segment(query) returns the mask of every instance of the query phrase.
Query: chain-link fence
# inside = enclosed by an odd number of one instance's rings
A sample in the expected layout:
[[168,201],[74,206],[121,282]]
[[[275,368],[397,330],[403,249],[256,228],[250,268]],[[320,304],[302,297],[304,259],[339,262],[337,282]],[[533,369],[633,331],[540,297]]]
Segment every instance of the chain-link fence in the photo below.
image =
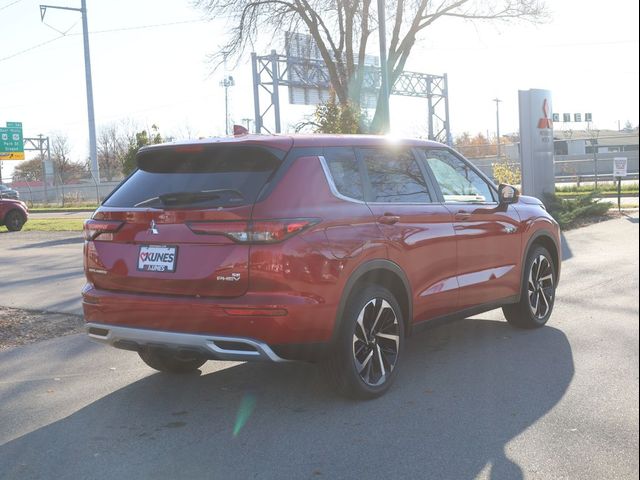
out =
[[97,182],[88,171],[85,175],[64,179],[59,173],[46,180],[29,180],[18,178],[13,178],[10,187],[19,192],[19,198],[32,207],[37,205],[66,207],[77,206],[94,206],[98,204],[120,183],[121,179]]

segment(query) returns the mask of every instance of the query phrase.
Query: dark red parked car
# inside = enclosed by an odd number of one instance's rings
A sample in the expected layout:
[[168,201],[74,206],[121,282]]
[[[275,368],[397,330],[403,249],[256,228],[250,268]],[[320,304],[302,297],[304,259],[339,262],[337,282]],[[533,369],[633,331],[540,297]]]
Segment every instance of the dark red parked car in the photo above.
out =
[[28,206],[23,202],[15,199],[5,198],[0,198],[0,226],[3,225],[10,231],[20,231],[28,219]]
[[520,196],[514,187],[503,185],[499,188],[456,152],[441,144],[418,140],[393,141],[375,136],[249,136],[146,147],[137,154],[138,170],[119,186],[85,224],[85,270],[88,281],[82,295],[89,337],[119,348],[137,351],[146,363],[159,371],[185,372],[197,369],[207,360],[322,360],[341,391],[360,397],[374,397],[386,391],[395,377],[408,335],[419,325],[435,319],[465,316],[500,307],[513,326],[531,328],[543,326],[551,315],[560,271],[560,228],[536,198]]

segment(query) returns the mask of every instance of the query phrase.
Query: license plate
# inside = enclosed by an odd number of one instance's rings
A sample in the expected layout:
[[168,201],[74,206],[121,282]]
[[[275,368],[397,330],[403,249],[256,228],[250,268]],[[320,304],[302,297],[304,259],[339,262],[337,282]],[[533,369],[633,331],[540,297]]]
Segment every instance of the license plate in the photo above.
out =
[[177,257],[177,246],[155,245],[144,245],[140,247],[138,256],[137,269],[141,271],[160,272],[166,272],[170,273],[175,272],[175,269]]

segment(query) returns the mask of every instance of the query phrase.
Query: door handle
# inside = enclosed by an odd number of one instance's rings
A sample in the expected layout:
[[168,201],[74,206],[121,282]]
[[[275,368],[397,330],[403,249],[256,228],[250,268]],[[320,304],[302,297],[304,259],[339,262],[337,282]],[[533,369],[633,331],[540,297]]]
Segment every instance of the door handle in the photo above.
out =
[[400,220],[400,217],[392,214],[390,213],[386,213],[382,216],[378,217],[377,222],[383,224],[388,225],[392,225],[396,223]]
[[471,218],[471,214],[470,212],[460,211],[455,214],[455,220],[461,221],[469,219],[470,216]]

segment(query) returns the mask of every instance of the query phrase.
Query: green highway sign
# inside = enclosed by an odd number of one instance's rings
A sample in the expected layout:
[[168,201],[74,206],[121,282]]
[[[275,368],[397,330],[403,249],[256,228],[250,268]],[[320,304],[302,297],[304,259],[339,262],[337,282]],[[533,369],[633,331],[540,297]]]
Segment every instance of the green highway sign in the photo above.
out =
[[5,127],[0,127],[0,160],[25,160],[23,140],[22,122],[7,122]]

